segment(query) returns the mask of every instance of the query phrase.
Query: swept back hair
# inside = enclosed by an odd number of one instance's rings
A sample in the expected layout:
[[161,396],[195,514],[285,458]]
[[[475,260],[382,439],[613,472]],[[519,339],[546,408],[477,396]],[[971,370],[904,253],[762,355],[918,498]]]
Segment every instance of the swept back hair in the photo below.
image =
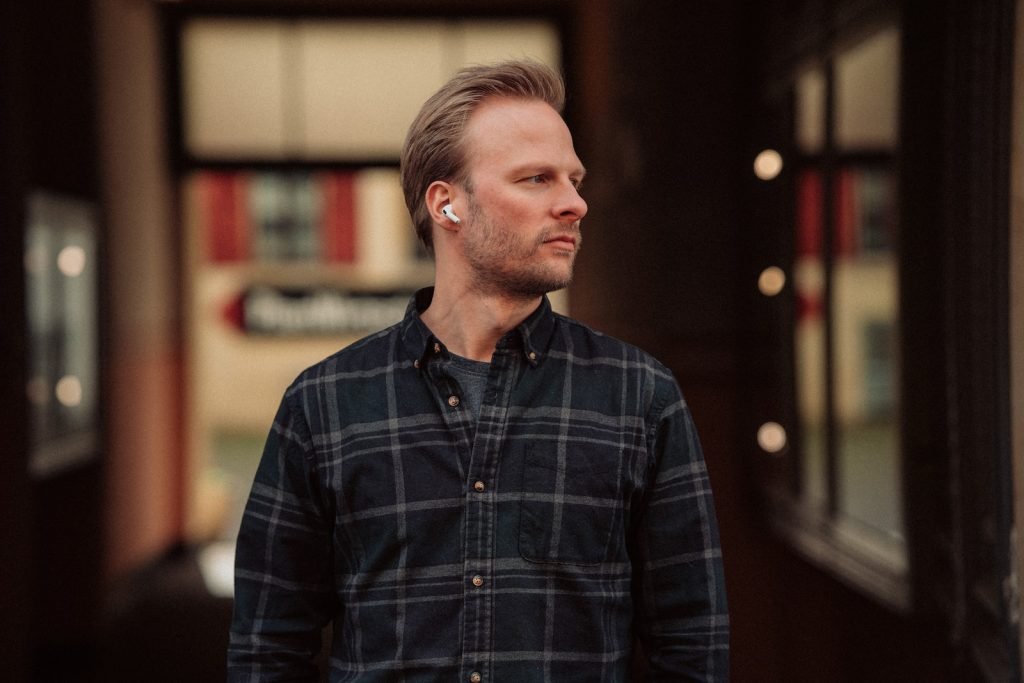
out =
[[425,102],[409,129],[402,149],[400,163],[402,187],[406,204],[417,234],[429,253],[433,254],[432,223],[425,201],[426,190],[432,182],[440,180],[468,184],[464,144],[465,128],[471,115],[484,99],[495,96],[544,101],[560,114],[564,108],[565,90],[561,76],[549,67],[531,60],[517,60],[488,65],[471,66],[460,71]]

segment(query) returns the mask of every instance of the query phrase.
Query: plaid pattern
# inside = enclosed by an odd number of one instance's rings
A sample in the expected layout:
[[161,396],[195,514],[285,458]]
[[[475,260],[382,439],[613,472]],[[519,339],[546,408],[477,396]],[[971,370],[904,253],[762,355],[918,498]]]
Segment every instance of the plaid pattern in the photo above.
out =
[[238,538],[235,611],[229,653],[230,681],[316,680],[313,657],[320,646],[320,627],[334,621],[329,660],[331,681],[498,681],[503,683],[627,681],[634,634],[641,637],[655,680],[719,681],[728,679],[728,623],[717,529],[704,461],[689,411],[670,372],[643,352],[551,312],[548,301],[497,345],[476,426],[460,403],[458,385],[447,372],[451,356],[418,318],[433,291],[418,292],[403,322],[348,347],[302,373],[285,394],[259,465]]

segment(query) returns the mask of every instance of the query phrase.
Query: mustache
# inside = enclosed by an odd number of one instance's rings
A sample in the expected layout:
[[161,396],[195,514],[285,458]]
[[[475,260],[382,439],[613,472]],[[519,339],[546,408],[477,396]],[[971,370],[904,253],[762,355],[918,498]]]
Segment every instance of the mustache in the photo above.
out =
[[568,227],[561,225],[557,225],[546,228],[543,230],[536,241],[538,246],[554,238],[561,236],[569,236],[573,238],[577,249],[582,245],[583,238],[579,221]]

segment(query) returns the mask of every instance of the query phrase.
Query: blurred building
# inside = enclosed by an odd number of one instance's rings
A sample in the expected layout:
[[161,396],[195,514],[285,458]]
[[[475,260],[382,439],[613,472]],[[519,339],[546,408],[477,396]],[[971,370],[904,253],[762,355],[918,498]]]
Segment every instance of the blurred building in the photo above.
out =
[[250,479],[281,391],[300,369],[400,315],[409,292],[431,280],[431,265],[414,242],[396,179],[400,140],[418,104],[461,64],[527,55],[564,70],[571,90],[566,114],[587,169],[587,245],[572,288],[555,296],[557,308],[654,353],[676,372],[701,431],[721,522],[733,629],[734,681],[1019,681],[1021,672],[1018,519],[1024,506],[1024,156],[1024,7],[1014,0],[866,0],[685,3],[654,0],[298,0],[39,0],[0,8],[0,275],[8,298],[2,331],[0,502],[0,636],[7,680],[222,680],[231,589],[223,571]]

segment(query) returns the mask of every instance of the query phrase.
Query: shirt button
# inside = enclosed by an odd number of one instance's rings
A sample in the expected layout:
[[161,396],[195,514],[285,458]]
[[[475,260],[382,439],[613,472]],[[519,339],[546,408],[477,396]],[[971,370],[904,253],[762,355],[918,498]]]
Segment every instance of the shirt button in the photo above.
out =
[[440,344],[435,342],[433,346],[434,353],[440,353],[441,349],[441,345]]
[[478,492],[482,492],[485,490],[485,486],[484,482],[480,481],[476,481],[473,486],[474,490]]
[[538,358],[536,353],[531,351],[528,355],[529,360],[534,361]]
[[472,578],[472,584],[476,587],[480,587],[484,584],[484,580],[481,576],[477,575]]
[[418,369],[420,368],[420,360],[418,359],[417,358],[414,362],[414,367]]
[[469,679],[471,683],[481,683],[482,677],[479,672],[471,672]]
[[458,396],[453,395],[448,398],[448,404],[454,408],[460,406],[460,400]]

